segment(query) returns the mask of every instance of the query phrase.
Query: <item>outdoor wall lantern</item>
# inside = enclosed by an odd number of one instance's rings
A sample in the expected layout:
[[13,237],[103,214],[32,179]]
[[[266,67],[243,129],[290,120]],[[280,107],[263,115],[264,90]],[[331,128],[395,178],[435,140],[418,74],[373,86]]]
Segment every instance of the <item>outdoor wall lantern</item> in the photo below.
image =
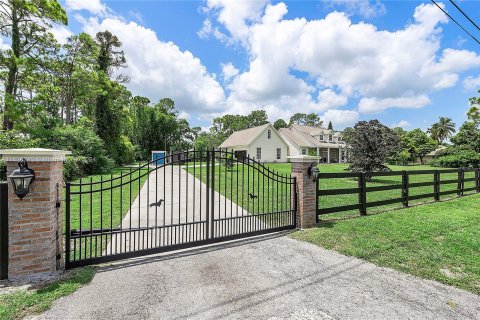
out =
[[307,168],[308,177],[314,182],[316,182],[318,178],[318,176],[319,170],[317,166],[317,162],[312,162],[312,163],[308,169]]
[[15,194],[22,200],[29,192],[29,185],[33,182],[35,178],[35,174],[33,170],[28,168],[28,164],[26,160],[27,159],[23,159],[18,163],[19,169],[14,170],[9,177],[12,183],[14,190]]

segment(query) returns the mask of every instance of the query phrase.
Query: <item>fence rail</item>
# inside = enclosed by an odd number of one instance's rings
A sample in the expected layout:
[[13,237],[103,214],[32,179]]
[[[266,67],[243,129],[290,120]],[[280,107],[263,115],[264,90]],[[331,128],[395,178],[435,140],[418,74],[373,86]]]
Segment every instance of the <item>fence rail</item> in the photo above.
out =
[[[321,215],[350,211],[354,210],[361,215],[367,215],[367,208],[399,204],[404,207],[408,207],[411,201],[430,198],[434,201],[439,201],[443,197],[449,195],[463,196],[467,193],[480,193],[480,168],[462,168],[458,169],[436,170],[391,171],[387,172],[366,172],[318,173],[316,192],[317,202],[317,223]],[[391,191],[385,199],[374,195],[383,191]],[[386,180],[387,185],[369,185],[374,183],[385,182],[385,180],[375,181],[384,177],[392,180]],[[344,201],[343,197],[350,196],[356,197],[354,201]],[[474,173],[474,177],[465,177],[465,173]],[[414,182],[410,180],[419,176],[421,181]],[[411,194],[412,190],[423,192],[418,194]],[[348,178],[348,183],[339,183],[338,181],[344,181]],[[356,181],[356,188],[350,185]],[[334,187],[336,188],[322,188],[321,186]],[[456,184],[452,190],[451,184]],[[330,201],[321,201],[328,198]],[[374,199],[367,200],[369,196]],[[451,179],[453,174],[456,179]],[[472,184],[466,187],[466,183]],[[442,189],[449,186],[451,188]]]

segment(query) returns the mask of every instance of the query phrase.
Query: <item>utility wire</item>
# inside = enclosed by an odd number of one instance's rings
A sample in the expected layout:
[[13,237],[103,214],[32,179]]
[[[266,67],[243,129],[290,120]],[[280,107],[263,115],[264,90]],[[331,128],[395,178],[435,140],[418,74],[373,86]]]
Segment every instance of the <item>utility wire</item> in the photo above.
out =
[[450,2],[465,16],[479,31],[480,29],[480,27],[465,13],[454,1],[450,0]]
[[480,41],[469,32],[458,22],[452,17],[440,6],[433,0],[429,0],[433,3],[448,17],[454,22],[466,33],[480,45]]

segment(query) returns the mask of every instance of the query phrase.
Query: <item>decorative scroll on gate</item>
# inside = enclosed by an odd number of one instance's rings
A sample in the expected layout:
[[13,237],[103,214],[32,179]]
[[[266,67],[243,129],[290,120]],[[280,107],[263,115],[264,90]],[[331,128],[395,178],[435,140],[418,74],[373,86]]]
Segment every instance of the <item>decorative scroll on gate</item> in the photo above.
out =
[[168,155],[114,176],[85,179],[66,184],[66,268],[128,258],[212,243],[294,228],[296,224],[296,180],[288,174],[280,174],[244,155],[237,157],[234,152],[223,150],[200,151],[192,150]]

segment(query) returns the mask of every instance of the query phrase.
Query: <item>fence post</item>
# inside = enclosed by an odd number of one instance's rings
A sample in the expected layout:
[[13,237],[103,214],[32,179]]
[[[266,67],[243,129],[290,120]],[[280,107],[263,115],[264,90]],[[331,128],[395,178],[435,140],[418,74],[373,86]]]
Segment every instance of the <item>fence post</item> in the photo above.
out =
[[8,184],[5,180],[5,182],[0,182],[0,280],[7,279],[8,277],[8,222]]
[[[316,215],[315,213],[316,219],[316,223],[318,224],[320,220],[319,217],[319,215],[317,214],[319,207],[319,197],[317,197],[317,193],[316,195],[315,193],[315,209]],[[315,183],[315,192],[318,193],[317,192],[319,189],[319,180],[318,177]]]
[[440,172],[439,170],[435,170],[434,175],[434,199],[435,201],[439,201],[440,199]]
[[308,175],[308,169],[312,163],[318,161],[318,157],[304,155],[302,156],[289,156],[288,158],[292,165],[292,176],[296,178],[298,191],[297,202],[297,228],[307,228],[315,226],[317,219],[317,213],[316,208],[318,200],[316,188],[316,184]]
[[463,178],[464,180],[464,173],[463,168],[459,168],[458,171],[458,179],[457,192],[457,196],[463,196],[464,183]]
[[[30,187],[30,191],[23,199],[19,199],[14,192],[13,187],[9,181],[8,202],[8,223],[9,255],[8,278],[12,279],[46,275],[50,275],[64,268],[63,231],[62,233],[63,219],[62,208],[57,206],[57,197],[61,199],[63,180],[63,161],[66,155],[71,153],[66,151],[32,148],[34,149],[18,149],[0,150],[0,152],[7,163],[7,174],[18,168],[18,161],[24,159],[28,162],[29,168],[35,171],[35,179]],[[57,186],[61,187],[57,195]]]
[[409,203],[408,201],[409,189],[409,180],[408,171],[404,171],[406,170],[402,171],[402,204],[404,207],[408,207]]
[[477,193],[480,192],[480,168],[477,168],[475,172],[475,179],[476,177],[475,181],[476,191]]
[[364,172],[360,172],[358,180],[359,195],[360,215],[365,215],[367,214],[366,201],[366,181],[365,174]]

